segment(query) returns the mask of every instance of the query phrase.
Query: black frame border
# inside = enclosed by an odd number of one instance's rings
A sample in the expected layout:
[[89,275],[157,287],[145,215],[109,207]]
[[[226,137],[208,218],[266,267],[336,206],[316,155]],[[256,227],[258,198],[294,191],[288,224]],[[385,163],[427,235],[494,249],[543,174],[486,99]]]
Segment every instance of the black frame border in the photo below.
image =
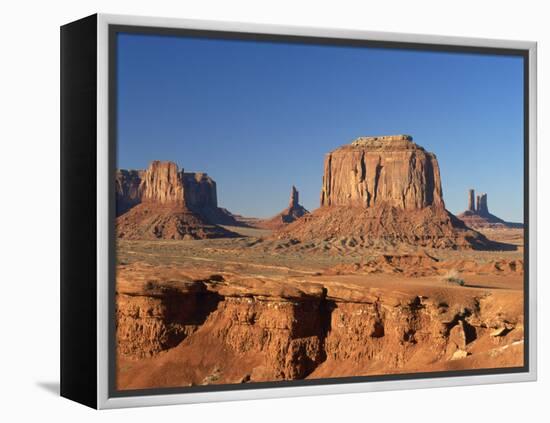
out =
[[60,27],[60,249],[60,395],[93,408],[97,406],[97,207],[97,15],[92,15]]
[[193,37],[226,40],[306,44],[402,50],[431,51],[446,53],[461,53],[523,57],[524,150],[524,292],[524,366],[514,367],[410,373],[313,379],[304,379],[287,381],[256,382],[249,384],[226,384],[188,387],[116,390],[116,313],[115,306],[116,284],[116,256],[114,183],[110,183],[108,188],[109,200],[109,271],[108,308],[109,316],[108,397],[113,398],[208,392],[237,391],[272,388],[296,387],[389,381],[506,374],[529,373],[529,341],[530,330],[529,313],[529,144],[530,140],[529,133],[529,82],[530,76],[529,49],[462,46],[458,45],[340,38],[242,32],[115,24],[108,24],[108,31],[108,119],[109,181],[114,181],[116,168],[117,116],[117,37],[118,33],[175,37]]

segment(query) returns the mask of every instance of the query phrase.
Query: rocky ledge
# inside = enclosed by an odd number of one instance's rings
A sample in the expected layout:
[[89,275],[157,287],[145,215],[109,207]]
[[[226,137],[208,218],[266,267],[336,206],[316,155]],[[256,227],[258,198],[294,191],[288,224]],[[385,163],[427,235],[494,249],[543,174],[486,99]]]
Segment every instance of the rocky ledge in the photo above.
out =
[[517,294],[478,291],[460,287],[443,290],[431,288],[416,289],[416,293],[404,288],[399,290],[324,281],[297,280],[287,281],[231,275],[199,275],[168,268],[158,269],[135,265],[119,267],[117,294],[117,331],[119,366],[118,381],[120,389],[281,380],[443,369],[452,369],[456,362],[468,360],[467,368],[521,365],[521,343],[523,339],[522,301],[518,301]]

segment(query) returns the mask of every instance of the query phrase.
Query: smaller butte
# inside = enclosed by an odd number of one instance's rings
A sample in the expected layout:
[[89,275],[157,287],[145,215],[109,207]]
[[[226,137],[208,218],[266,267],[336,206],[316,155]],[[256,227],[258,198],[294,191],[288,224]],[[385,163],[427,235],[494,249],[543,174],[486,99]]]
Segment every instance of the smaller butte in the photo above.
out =
[[503,228],[523,228],[523,223],[518,223],[508,222],[494,215],[489,212],[487,194],[485,193],[475,196],[475,189],[469,189],[468,194],[468,206],[466,210],[457,216],[461,220],[469,227],[475,229],[492,228],[496,229]]
[[135,240],[174,239],[198,239],[239,236],[219,225],[234,223],[234,217],[227,211],[218,207],[215,181],[204,173],[190,173],[178,168],[177,163],[166,161],[153,161],[146,170],[119,170],[116,175],[115,188],[117,199],[117,209],[116,230],[118,238]]

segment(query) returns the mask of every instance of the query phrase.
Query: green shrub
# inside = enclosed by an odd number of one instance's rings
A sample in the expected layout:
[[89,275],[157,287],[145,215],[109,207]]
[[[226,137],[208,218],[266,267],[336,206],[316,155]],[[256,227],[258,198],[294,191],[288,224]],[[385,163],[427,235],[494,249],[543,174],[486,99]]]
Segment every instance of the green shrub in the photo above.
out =
[[454,269],[452,269],[443,277],[443,281],[461,286],[465,286],[465,282],[463,278],[459,277],[459,272]]

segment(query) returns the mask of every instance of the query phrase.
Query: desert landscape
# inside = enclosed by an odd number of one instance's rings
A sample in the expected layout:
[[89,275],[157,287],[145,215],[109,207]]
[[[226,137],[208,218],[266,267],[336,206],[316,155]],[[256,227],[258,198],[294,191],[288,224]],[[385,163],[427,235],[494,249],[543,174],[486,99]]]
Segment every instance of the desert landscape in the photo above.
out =
[[116,202],[116,388],[121,390],[226,384],[477,369],[521,367],[524,359],[524,295],[523,224],[506,221],[490,213],[487,193],[476,197],[474,189],[464,185],[465,211],[455,216],[446,209],[438,159],[407,135],[359,137],[349,143],[339,142],[323,157],[308,158],[319,162],[319,207],[309,211],[300,204],[299,187],[289,186],[290,200],[269,218],[236,215],[218,204],[217,184],[209,174],[179,169],[195,165],[178,160],[152,161],[146,169],[117,169],[115,182]]

